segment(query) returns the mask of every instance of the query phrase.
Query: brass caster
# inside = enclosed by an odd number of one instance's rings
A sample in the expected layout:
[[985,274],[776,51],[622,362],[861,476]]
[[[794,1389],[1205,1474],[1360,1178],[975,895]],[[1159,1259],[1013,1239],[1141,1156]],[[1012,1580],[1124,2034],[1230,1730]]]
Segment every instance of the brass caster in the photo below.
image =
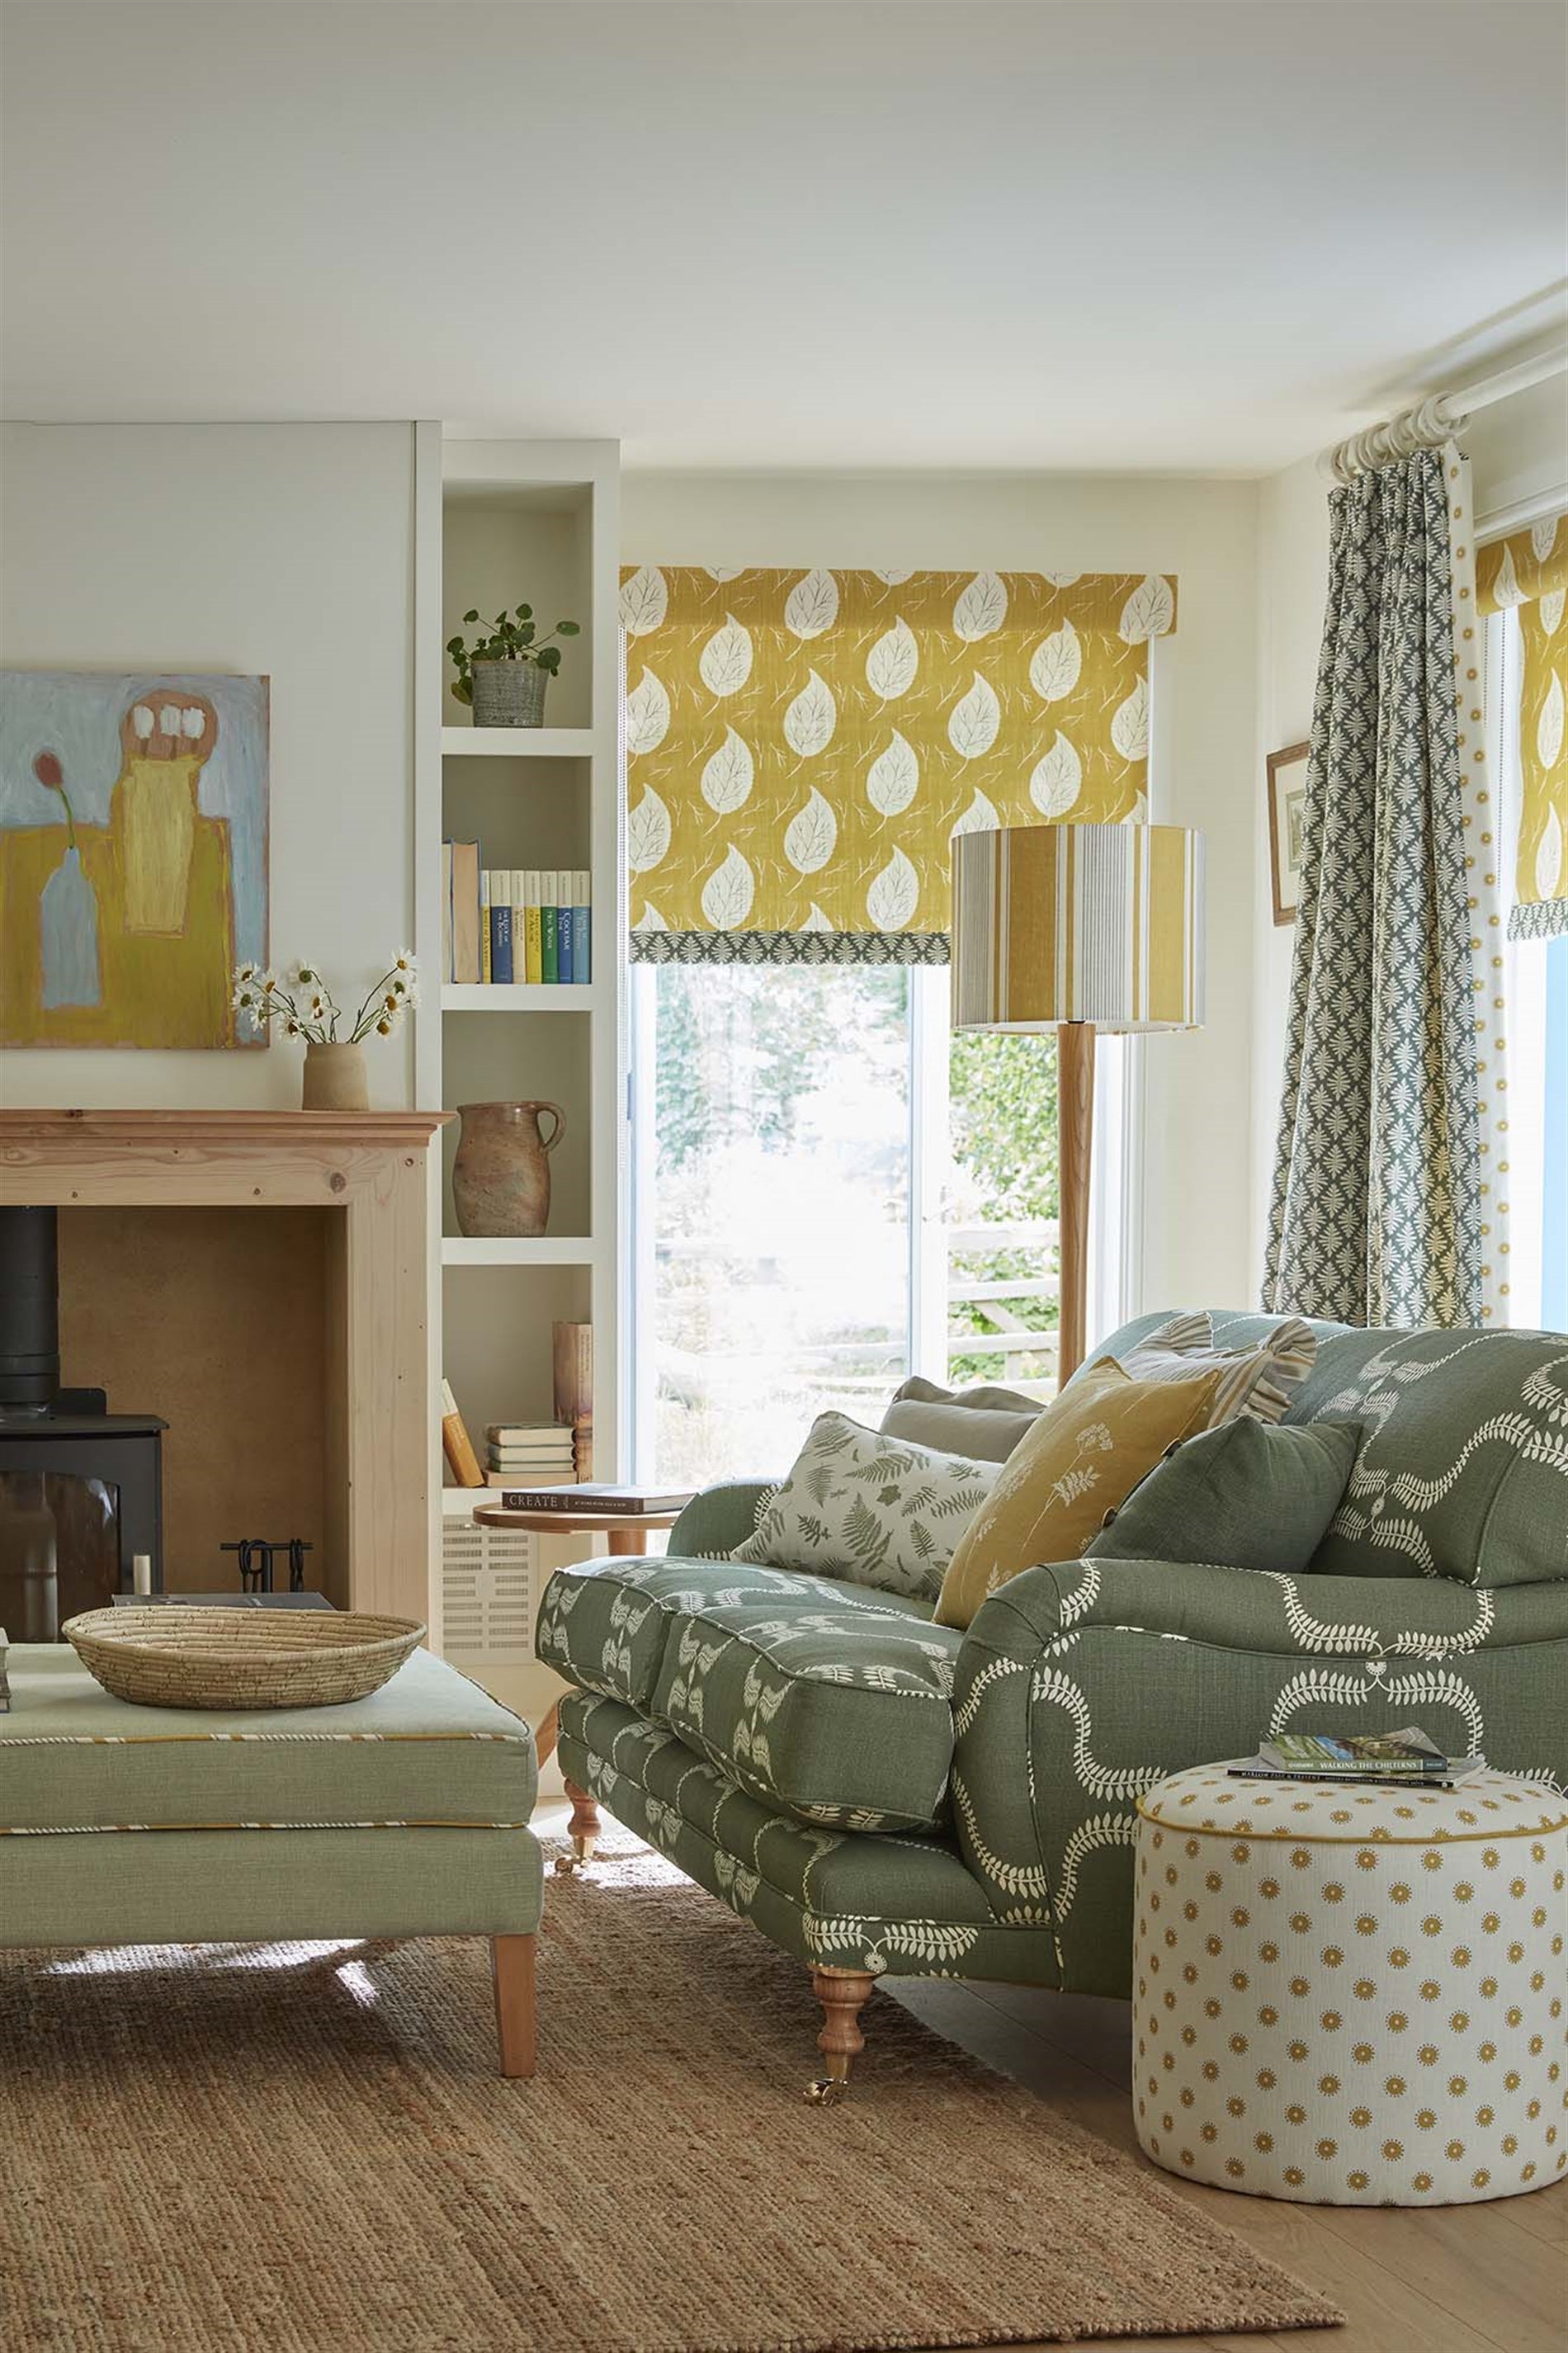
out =
[[554,1861],[553,1869],[555,1875],[570,1877],[579,1872],[583,1865],[583,1858],[576,1856],[566,1857],[563,1856]]
[[819,2077],[809,2084],[805,2095],[808,2103],[818,2105],[831,2105],[839,2104],[847,2097],[849,2087],[846,2081],[830,2077]]

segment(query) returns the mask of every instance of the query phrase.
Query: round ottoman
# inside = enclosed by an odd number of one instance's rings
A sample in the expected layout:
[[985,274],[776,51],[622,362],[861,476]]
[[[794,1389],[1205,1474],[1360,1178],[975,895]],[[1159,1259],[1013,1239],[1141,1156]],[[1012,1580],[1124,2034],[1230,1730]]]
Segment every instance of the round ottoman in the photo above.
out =
[[1485,1771],[1451,1792],[1237,1780],[1219,1764],[1179,1773],[1143,1795],[1137,1839],[1133,2079],[1138,2137],[1148,2157],[1174,2174],[1237,2191],[1312,2202],[1421,2205],[1494,2199],[1543,2187],[1568,2171],[1568,2020],[1564,2003],[1568,1803],[1541,1785]]

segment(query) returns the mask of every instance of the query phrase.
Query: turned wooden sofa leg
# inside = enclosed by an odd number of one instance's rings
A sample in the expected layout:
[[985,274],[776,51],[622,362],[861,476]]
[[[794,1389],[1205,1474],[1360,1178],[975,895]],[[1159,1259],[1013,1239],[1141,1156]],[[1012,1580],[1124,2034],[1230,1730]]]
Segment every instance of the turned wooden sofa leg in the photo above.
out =
[[824,2022],[817,2040],[826,2068],[808,2087],[807,2098],[821,2105],[836,2102],[847,2094],[853,2060],[865,2047],[858,2015],[877,1981],[874,1973],[814,1967],[811,1972],[813,1988],[825,2010]]
[[536,2069],[535,1935],[500,1935],[490,1939],[500,2072],[507,2078],[532,2077]]
[[577,1867],[587,1863],[592,1860],[601,1828],[598,1804],[592,1795],[569,1779],[564,1779],[564,1789],[573,1805],[568,1829],[574,1852],[574,1858],[560,1858],[554,1866],[558,1873],[569,1874]]

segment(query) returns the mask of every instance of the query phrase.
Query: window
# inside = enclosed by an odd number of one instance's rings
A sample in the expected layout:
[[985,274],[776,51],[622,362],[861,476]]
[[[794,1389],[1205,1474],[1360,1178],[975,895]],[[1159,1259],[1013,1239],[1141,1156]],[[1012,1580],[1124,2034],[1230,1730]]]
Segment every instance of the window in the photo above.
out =
[[[1510,1225],[1508,1321],[1519,1328],[1568,1329],[1568,935],[1550,940],[1522,939],[1510,944],[1507,967],[1509,1145],[1505,1173]],[[1504,815],[1504,873],[1511,877],[1521,790],[1519,736],[1521,638],[1518,609],[1495,612],[1489,620],[1488,659],[1494,769]]]
[[[639,1476],[675,1485],[779,1471],[792,1460],[813,1415],[833,1407],[874,1424],[893,1388],[911,1369],[939,1381],[997,1380],[1049,1393],[1056,1376],[1056,1051],[1049,1038],[949,1032],[947,971],[907,966],[668,965],[632,969],[634,1323],[634,1451]],[[1103,1041],[1099,1176],[1119,1186],[1121,1059]],[[1096,1310],[1105,1322],[1118,1320],[1119,1296]]]

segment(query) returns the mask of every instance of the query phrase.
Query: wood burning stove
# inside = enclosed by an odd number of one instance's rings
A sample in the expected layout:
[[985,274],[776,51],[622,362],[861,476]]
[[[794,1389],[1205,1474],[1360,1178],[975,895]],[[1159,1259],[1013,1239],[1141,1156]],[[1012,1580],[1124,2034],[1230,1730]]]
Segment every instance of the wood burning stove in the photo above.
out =
[[[162,1435],[167,1425],[156,1416],[110,1414],[103,1390],[61,1388],[58,1333],[58,1216],[54,1207],[0,1207],[0,1514],[37,1516],[38,1482],[58,1528],[62,1616],[104,1598],[103,1583],[130,1592],[137,1556],[148,1557],[153,1591],[163,1586]],[[92,1542],[93,1525],[109,1514],[107,1580],[103,1541]],[[5,1622],[6,1599],[0,1585],[0,1623]]]

